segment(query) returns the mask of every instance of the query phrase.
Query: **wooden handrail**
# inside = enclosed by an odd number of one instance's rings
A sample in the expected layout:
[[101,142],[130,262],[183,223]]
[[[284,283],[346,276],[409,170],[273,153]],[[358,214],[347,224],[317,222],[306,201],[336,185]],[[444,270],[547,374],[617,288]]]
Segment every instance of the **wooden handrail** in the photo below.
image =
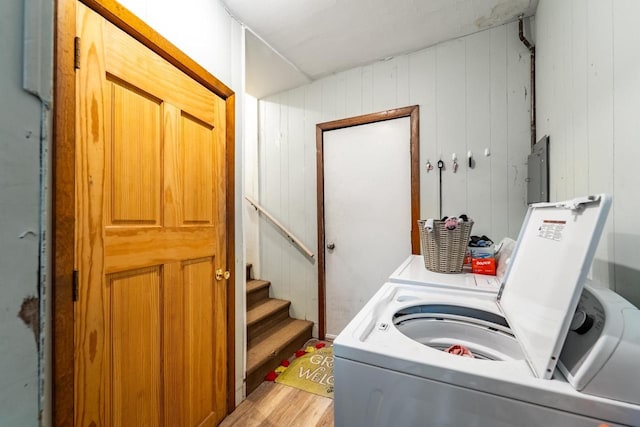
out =
[[276,219],[270,214],[258,203],[249,196],[245,195],[245,199],[258,211],[263,214],[266,218],[280,229],[286,236],[289,240],[297,246],[310,258],[314,258],[314,255],[298,238]]

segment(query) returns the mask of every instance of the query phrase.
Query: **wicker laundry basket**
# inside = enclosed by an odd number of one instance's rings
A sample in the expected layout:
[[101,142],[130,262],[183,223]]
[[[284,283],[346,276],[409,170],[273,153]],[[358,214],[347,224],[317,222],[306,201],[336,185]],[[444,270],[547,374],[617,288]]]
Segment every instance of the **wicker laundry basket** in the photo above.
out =
[[467,246],[473,225],[472,221],[459,223],[456,229],[452,230],[445,229],[445,221],[437,220],[433,220],[433,229],[429,232],[424,226],[427,220],[418,220],[421,239],[422,252],[426,268],[431,271],[443,273],[458,273],[462,271],[463,264]]

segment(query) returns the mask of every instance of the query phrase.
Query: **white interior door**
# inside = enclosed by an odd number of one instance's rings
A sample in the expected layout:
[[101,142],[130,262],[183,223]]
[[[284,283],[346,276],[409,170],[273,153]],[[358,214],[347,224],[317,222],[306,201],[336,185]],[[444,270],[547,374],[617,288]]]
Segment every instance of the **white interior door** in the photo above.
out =
[[324,132],[324,190],[326,313],[326,335],[330,338],[336,336],[357,313],[384,282],[396,267],[411,254],[411,184],[410,117],[404,117],[391,120],[333,130]]

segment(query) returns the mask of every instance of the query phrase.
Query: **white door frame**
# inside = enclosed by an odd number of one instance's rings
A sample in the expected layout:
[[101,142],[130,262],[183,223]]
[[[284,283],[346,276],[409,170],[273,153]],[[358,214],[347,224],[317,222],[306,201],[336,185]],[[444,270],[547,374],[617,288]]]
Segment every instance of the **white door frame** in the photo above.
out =
[[411,245],[413,254],[420,254],[419,233],[417,223],[420,213],[419,146],[419,106],[415,105],[344,119],[316,124],[317,166],[317,196],[318,242],[318,290],[319,312],[319,339],[325,339],[326,319],[326,291],[325,229],[324,198],[324,142],[323,138],[324,132],[349,127],[356,126],[405,117],[410,117],[410,121],[411,189]]

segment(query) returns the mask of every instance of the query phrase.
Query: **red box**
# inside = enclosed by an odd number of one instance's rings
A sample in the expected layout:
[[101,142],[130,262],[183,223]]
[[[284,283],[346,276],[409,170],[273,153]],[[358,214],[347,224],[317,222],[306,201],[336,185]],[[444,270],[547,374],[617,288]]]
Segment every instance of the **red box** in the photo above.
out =
[[496,267],[495,258],[473,258],[471,263],[472,267],[472,273],[490,275],[496,275]]

